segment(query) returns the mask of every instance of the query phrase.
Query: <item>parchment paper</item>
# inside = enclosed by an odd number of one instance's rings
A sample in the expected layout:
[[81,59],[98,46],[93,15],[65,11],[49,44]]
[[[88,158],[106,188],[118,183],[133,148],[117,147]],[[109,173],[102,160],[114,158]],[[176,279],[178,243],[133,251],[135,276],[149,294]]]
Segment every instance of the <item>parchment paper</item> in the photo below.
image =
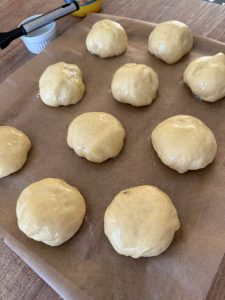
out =
[[[210,286],[225,250],[225,122],[225,99],[211,104],[196,100],[182,81],[182,74],[186,65],[195,57],[214,54],[220,51],[225,52],[225,45],[201,38],[195,38],[195,45],[191,53],[175,65],[167,65],[150,55],[147,50],[147,38],[154,26],[149,23],[103,15],[91,15],[68,31],[54,42],[40,55],[36,57],[19,69],[0,86],[0,125],[13,125],[26,133],[32,141],[32,149],[27,163],[19,172],[0,180],[0,223],[9,235],[6,239],[7,244],[17,253],[65,299],[174,299],[205,299]],[[158,257],[137,260],[116,254],[103,232],[103,218],[106,207],[120,190],[143,184],[155,185],[167,193],[177,208],[182,228],[176,233],[174,241],[167,251]],[[29,239],[18,229],[15,212],[16,201],[22,190],[31,183],[46,177],[58,177],[77,187],[84,196],[87,204],[87,215],[79,233],[64,245],[54,248]],[[181,175],[163,165],[158,158],[150,143],[150,135],[154,127],[161,121],[176,114],[188,114],[198,117],[212,129],[218,142],[218,152],[215,161],[205,169],[191,172]],[[111,113],[123,123],[127,134],[124,149],[118,157],[101,164],[91,163],[76,156],[66,143],[66,138],[68,125],[77,115],[88,111],[102,111]],[[160,80],[160,89],[157,98],[150,107],[136,108],[116,102],[112,97],[110,90],[112,76],[118,67],[127,62],[144,63],[151,66],[158,72]],[[59,61],[76,64],[82,69],[86,86],[85,97],[79,104],[67,107],[52,108],[43,104],[38,95],[38,79],[46,66]],[[129,50],[120,57],[109,59],[101,59],[89,54],[85,48],[85,38],[92,24],[103,17],[118,20],[126,29],[129,39]]]

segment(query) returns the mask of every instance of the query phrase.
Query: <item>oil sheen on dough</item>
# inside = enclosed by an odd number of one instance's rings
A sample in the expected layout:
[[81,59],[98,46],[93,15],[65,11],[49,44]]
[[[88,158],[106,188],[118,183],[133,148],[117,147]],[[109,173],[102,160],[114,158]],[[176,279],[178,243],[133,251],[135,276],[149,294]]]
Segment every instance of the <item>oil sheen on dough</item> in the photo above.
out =
[[146,65],[142,64],[128,63],[119,68],[114,74],[111,86],[111,90],[114,98],[118,101],[122,103],[127,103],[137,107],[142,106],[150,105],[155,98],[159,87],[159,81],[157,73],[150,67]]
[[17,129],[13,127],[9,126],[0,126],[0,178],[7,176],[17,171],[22,168],[25,163],[27,159],[27,155],[31,147],[31,143],[28,137],[24,133]]
[[154,30],[151,33],[149,37],[148,46],[149,51],[158,58],[162,60],[168,64],[173,64],[177,62],[192,49],[193,45],[193,36],[191,31],[187,25],[181,22],[177,21],[168,21],[160,24],[156,26]]
[[123,27],[118,23],[107,19],[103,19],[95,23],[88,34],[86,40],[86,46],[89,52],[93,54],[97,55],[102,58],[106,58],[120,55],[126,51],[127,47],[127,36],[125,31]]
[[82,77],[82,73],[78,66],[73,64],[67,64],[63,62],[59,62],[48,67],[46,69],[43,73],[39,81],[40,96],[42,100],[46,105],[54,107],[72,105],[70,104],[75,104],[81,100],[84,94],[85,88]]
[[153,147],[164,164],[180,173],[183,173],[189,170],[197,170],[205,167],[213,161],[216,155],[217,149],[217,144],[213,133],[200,119],[187,115],[178,115],[167,119],[158,124],[153,131],[151,137]]
[[79,116],[72,121],[68,129],[67,142],[70,148],[74,149],[75,152],[78,156],[83,157],[90,161],[100,163],[110,158],[115,157],[119,154],[123,146],[125,135],[125,131],[121,123],[113,116],[107,113],[101,112],[88,112],[90,113],[85,113]]
[[189,64],[184,73],[184,82],[189,86],[193,93],[201,99],[210,102],[214,102],[224,97],[225,97],[225,56],[223,53],[219,53],[213,56],[207,56],[201,57],[195,60]]
[[166,250],[172,242],[175,232],[179,229],[180,225],[176,209],[171,200],[166,194],[156,187],[144,185],[132,188],[120,192],[113,200],[106,210],[104,220],[104,229],[105,233],[115,250],[120,254],[133,257],[133,258],[157,256]]
[[29,237],[37,241],[40,241],[51,246],[57,246],[69,240],[79,229],[83,221],[86,209],[84,198],[76,188],[68,184],[64,180],[53,178],[46,178],[30,185],[23,190],[18,199],[16,208],[16,212],[18,221],[18,225],[21,231],[25,233]]

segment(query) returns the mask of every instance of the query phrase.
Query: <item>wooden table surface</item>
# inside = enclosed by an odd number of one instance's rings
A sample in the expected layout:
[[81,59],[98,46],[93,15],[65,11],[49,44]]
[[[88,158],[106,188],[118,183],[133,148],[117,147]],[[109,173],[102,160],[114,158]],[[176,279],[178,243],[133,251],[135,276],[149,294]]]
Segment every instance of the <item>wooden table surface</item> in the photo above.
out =
[[[104,6],[102,10],[103,13],[111,14],[139,19],[157,23],[167,20],[173,19],[181,21],[189,25],[195,34],[209,37],[225,43],[225,6],[219,5],[198,0],[125,0],[115,1],[105,0]],[[0,299],[8,300],[11,299],[21,300],[38,299],[61,299],[58,295],[3,243],[3,236],[0,231]],[[58,6],[62,5],[63,1],[57,0],[46,1],[8,0],[0,0],[0,31],[6,31],[12,29],[18,25],[22,20],[31,15],[45,12],[53,9]],[[21,41],[17,40],[11,44],[8,48],[0,52],[0,82],[6,79],[10,74],[34,56],[26,51]],[[225,255],[220,266],[208,294],[207,300],[225,300]],[[72,25],[80,20],[68,15],[58,22],[58,34],[60,35]]]

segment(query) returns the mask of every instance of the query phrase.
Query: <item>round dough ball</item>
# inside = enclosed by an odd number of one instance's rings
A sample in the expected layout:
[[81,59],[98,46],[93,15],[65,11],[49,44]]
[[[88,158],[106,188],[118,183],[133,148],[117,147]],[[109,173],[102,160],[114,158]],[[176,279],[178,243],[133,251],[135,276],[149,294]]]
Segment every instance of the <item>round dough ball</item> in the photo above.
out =
[[103,58],[111,57],[120,55],[126,51],[127,47],[127,36],[125,31],[123,27],[118,23],[107,19],[103,19],[95,23],[88,34],[86,40],[86,46],[89,52]]
[[157,125],[153,131],[151,137],[153,147],[164,164],[180,173],[183,173],[189,170],[197,170],[205,167],[214,160],[217,150],[217,144],[214,136],[211,130],[200,120],[194,117],[186,115],[178,115],[167,119]]
[[51,246],[57,246],[69,240],[79,229],[84,219],[86,208],[84,198],[76,188],[71,186],[62,180],[53,178],[47,178],[34,183],[25,188],[18,198],[16,209],[19,229],[29,237],[37,241],[40,241]]
[[63,62],[59,62],[48,67],[46,69],[43,73],[39,81],[40,96],[43,102],[48,106],[57,107],[61,105],[65,106],[75,104],[81,100],[84,94],[85,88],[82,78],[82,73],[78,66],[73,64],[67,64]]
[[158,90],[159,86],[159,81],[157,73],[150,67],[146,65],[142,64],[128,63],[123,66],[116,71],[114,75],[112,80],[111,89],[113,96],[117,101],[130,104],[134,106],[145,106],[151,104],[154,98],[156,98],[156,94]]
[[123,146],[123,142],[125,137],[125,131],[121,123],[113,116],[107,113],[101,112],[88,112],[90,113],[85,113],[77,117],[73,120],[69,126],[67,138],[67,142],[70,148],[74,149],[75,152],[78,156],[83,157],[90,161],[100,163],[110,158],[115,157],[119,154]]
[[22,168],[25,163],[27,159],[27,155],[31,147],[31,143],[28,137],[24,133],[13,127],[9,126],[0,126],[0,178],[7,176],[17,171]]
[[225,56],[223,53],[219,53],[213,56],[209,56],[201,57],[195,60],[188,65],[184,73],[184,82],[189,86],[193,93],[201,99],[210,102],[214,102],[224,97],[225,97]]
[[104,229],[105,233],[115,250],[120,254],[133,257],[133,258],[157,256],[166,250],[172,242],[175,232],[179,229],[180,225],[176,209],[172,203],[171,199],[166,194],[156,187],[145,185],[147,186],[139,186],[120,192],[113,200],[106,210],[104,220]]
[[151,33],[149,37],[148,46],[149,51],[158,58],[162,60],[168,64],[173,64],[177,62],[186,54],[192,49],[193,45],[193,36],[191,31],[187,25],[178,21],[168,21],[160,24],[156,26],[154,30]]

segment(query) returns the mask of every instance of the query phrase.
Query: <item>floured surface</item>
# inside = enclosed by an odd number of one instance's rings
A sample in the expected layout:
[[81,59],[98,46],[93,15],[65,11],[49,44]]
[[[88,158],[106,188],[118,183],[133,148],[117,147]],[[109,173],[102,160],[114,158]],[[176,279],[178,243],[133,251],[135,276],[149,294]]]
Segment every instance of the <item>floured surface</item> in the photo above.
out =
[[[193,59],[202,55],[210,55],[220,52],[225,52],[225,45],[195,37],[195,45],[191,53],[175,65],[169,66],[150,55],[147,50],[147,40],[153,25],[138,21],[116,18],[126,29],[129,41],[128,51],[120,57],[109,59],[101,59],[89,54],[85,47],[85,38],[92,24],[99,19],[102,15],[93,15],[73,27],[41,54],[19,69],[0,86],[0,125],[13,125],[28,135],[32,143],[32,148],[27,163],[19,172],[0,180],[0,223],[15,240],[7,243],[59,292],[69,299],[86,297],[92,299],[204,299],[224,253],[225,245],[225,200],[225,142],[224,138],[225,126],[225,99],[212,104],[196,100],[182,81],[183,72],[187,64]],[[119,191],[135,186],[146,184],[157,186],[169,195],[177,209],[182,228],[176,233],[174,241],[168,250],[159,257],[152,258],[134,259],[118,255],[111,246],[103,232],[103,220],[105,209]],[[81,191],[87,203],[87,216],[78,234],[64,245],[54,248],[28,239],[17,227],[15,211],[16,201],[22,190],[31,183],[46,177],[54,177],[61,178]],[[150,145],[150,135],[154,127],[161,121],[176,114],[188,114],[198,117],[212,129],[218,142],[218,152],[214,163],[203,170],[195,171],[181,175],[163,165]],[[67,146],[66,139],[68,125],[77,115],[88,111],[104,111],[112,114],[122,122],[127,133],[124,148],[118,157],[101,164],[94,164],[80,158]],[[74,106],[55,108],[48,107],[42,103],[38,95],[38,81],[41,74],[47,66],[58,61],[77,64],[82,70],[86,87],[84,99]],[[129,62],[142,63],[152,66],[159,76],[160,86],[158,96],[149,107],[135,108],[115,101],[110,92],[111,79],[118,67]]]

